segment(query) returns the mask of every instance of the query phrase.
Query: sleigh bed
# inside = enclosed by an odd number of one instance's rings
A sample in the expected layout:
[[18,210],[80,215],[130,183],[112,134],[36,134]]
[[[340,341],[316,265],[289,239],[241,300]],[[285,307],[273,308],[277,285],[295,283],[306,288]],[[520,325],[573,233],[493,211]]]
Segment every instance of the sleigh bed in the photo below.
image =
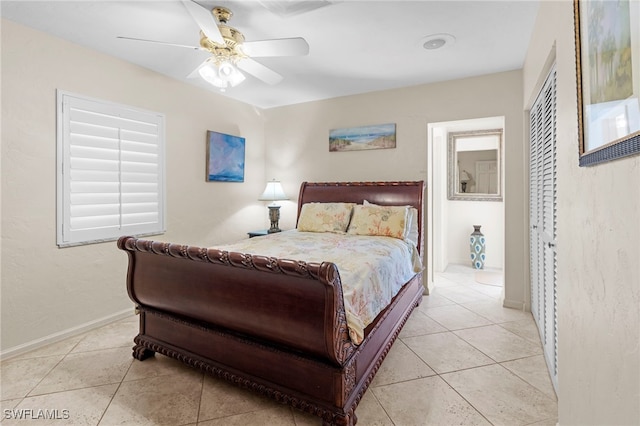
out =
[[[204,248],[125,237],[119,238],[118,247],[128,253],[129,262],[127,278],[128,293],[140,315],[140,330],[134,341],[133,356],[141,361],[157,352],[321,418],[324,425],[356,425],[355,409],[412,311],[422,300],[423,289],[421,266],[415,262],[422,252],[423,230],[423,181],[412,182],[302,183],[299,194],[297,229],[245,240],[233,245]],[[367,245],[359,241],[367,239],[385,241],[409,254],[412,271],[407,275],[372,277],[376,289],[371,294],[386,294],[387,301],[376,310],[363,314],[370,296],[355,296],[351,287],[366,287],[354,281],[352,269],[361,264],[369,264],[367,274],[383,269],[358,258],[349,244]],[[291,256],[269,254],[266,245],[288,236],[303,240],[302,252],[291,251]],[[325,238],[324,245],[334,245],[336,249],[327,251],[326,258],[311,250],[314,238]],[[386,282],[401,279],[392,291],[380,290]],[[342,247],[353,255],[339,254]],[[243,248],[259,249],[264,252],[247,251]],[[382,211],[383,222],[375,220]],[[386,252],[377,248],[368,252]]]

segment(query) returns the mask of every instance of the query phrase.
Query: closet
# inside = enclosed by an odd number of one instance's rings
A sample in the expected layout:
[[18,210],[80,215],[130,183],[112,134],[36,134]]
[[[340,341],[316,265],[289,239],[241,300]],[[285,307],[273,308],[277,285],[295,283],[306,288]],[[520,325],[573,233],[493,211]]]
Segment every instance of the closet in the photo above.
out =
[[557,314],[556,271],[557,267],[556,250],[556,82],[555,64],[547,77],[530,111],[530,252],[531,310],[539,331],[551,379],[557,393]]

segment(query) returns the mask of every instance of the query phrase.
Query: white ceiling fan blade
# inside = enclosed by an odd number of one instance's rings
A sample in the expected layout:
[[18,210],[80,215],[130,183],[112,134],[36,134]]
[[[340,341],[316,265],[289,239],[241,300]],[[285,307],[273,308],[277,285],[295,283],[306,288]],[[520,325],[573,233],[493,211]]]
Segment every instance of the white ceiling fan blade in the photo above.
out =
[[300,37],[295,38],[288,38],[268,40],[245,42],[242,45],[242,49],[244,53],[251,57],[267,57],[290,56],[306,56],[309,52],[309,46],[305,39]]
[[270,69],[263,65],[249,58],[241,59],[237,64],[238,68],[248,73],[270,85],[274,85],[279,83],[283,80],[283,76]]
[[190,0],[181,0],[190,14],[197,23],[205,35],[212,41],[221,44],[225,44],[224,40],[217,25],[217,23],[211,11]]
[[117,38],[121,39],[137,41],[152,43],[165,45],[191,49],[196,50],[201,50],[203,49],[199,46],[194,46],[178,44],[159,41],[144,39],[136,38],[121,36],[117,36]]

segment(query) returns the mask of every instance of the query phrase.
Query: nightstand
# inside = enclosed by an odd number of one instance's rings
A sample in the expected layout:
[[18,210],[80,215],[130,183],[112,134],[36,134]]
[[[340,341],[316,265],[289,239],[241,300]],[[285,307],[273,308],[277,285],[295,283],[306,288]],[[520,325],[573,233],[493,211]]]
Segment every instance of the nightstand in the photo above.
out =
[[265,228],[265,230],[252,231],[248,232],[249,238],[251,238],[259,236],[264,236],[268,234],[268,232]]

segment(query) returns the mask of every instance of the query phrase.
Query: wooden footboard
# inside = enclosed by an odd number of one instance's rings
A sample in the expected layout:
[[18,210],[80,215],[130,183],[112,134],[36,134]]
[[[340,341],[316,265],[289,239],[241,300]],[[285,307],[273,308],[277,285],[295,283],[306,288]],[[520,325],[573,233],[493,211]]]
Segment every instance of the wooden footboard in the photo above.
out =
[[320,264],[278,259],[183,245],[122,237],[118,242],[118,248],[128,251],[129,259],[127,287],[130,298],[139,306],[198,321],[210,326],[258,340],[262,340],[311,355],[335,365],[343,365],[356,348],[349,339],[339,274],[335,264],[327,262]]

